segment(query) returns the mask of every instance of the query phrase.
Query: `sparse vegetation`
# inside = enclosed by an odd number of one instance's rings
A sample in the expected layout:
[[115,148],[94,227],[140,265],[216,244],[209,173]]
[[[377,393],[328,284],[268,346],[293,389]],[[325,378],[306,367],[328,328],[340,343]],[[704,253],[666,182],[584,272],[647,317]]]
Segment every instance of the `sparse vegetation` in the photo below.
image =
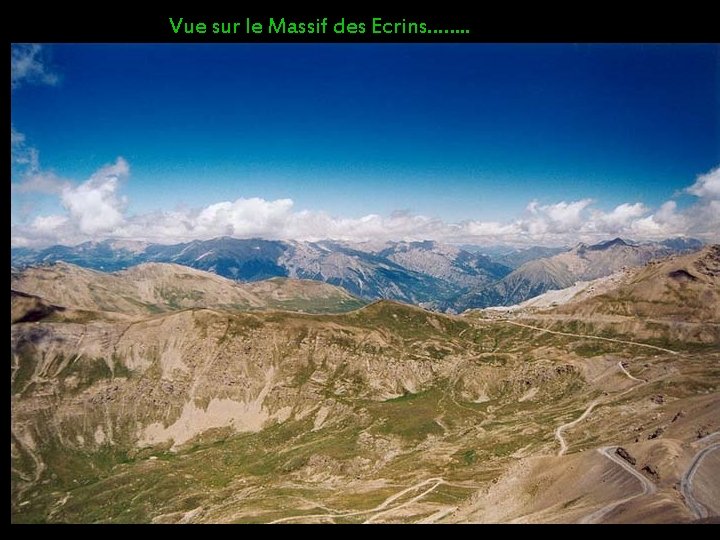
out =
[[[622,444],[631,447],[637,437],[650,447],[648,436],[661,426],[665,431],[653,451],[662,455],[663,440],[696,441],[698,430],[716,430],[720,351],[715,343],[679,339],[671,325],[648,322],[643,340],[623,333],[623,326],[590,319],[450,317],[391,302],[380,302],[343,314],[272,312],[190,307],[163,313],[88,317],[69,310],[38,323],[19,323],[12,326],[13,419],[11,489],[13,522],[177,522],[183,519],[205,522],[267,522],[296,516],[309,520],[358,523],[378,514],[381,520],[415,522],[456,507],[460,511],[493,511],[502,492],[517,493],[507,505],[519,513],[528,501],[559,517],[598,504],[593,489],[583,495],[569,491],[549,505],[554,483],[576,469],[580,476],[603,470],[598,447]],[[580,417],[593,399],[600,402],[583,421],[566,429],[568,462],[559,457],[555,428]],[[166,289],[162,309],[191,300]],[[181,444],[172,438],[181,427],[195,434]],[[572,335],[560,335],[511,323],[519,321]],[[616,367],[621,360],[635,379],[629,378]],[[634,340],[681,354],[638,346]],[[593,336],[622,340],[609,343]]]

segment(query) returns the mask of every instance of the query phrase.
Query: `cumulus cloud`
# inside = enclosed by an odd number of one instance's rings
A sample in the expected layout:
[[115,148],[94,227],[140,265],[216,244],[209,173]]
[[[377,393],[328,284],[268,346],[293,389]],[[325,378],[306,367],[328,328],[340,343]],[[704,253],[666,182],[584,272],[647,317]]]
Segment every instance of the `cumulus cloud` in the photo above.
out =
[[35,231],[44,236],[52,236],[55,232],[59,230],[68,222],[68,218],[65,216],[52,215],[50,216],[39,216],[33,220],[32,226]]
[[644,216],[648,214],[649,210],[644,204],[638,202],[636,203],[624,203],[617,206],[611,211],[607,213],[595,210],[590,210],[590,218],[585,225],[586,229],[594,228],[599,232],[614,235],[622,234],[625,231],[635,222]]
[[290,240],[316,240],[329,239],[353,242],[392,240],[435,240],[447,242],[487,244],[498,243],[565,245],[580,241],[593,242],[613,236],[622,236],[637,240],[649,240],[681,235],[692,236],[714,242],[720,241],[720,201],[713,194],[717,169],[699,177],[686,191],[698,197],[695,203],[682,209],[671,199],[654,210],[639,202],[623,203],[607,211],[601,209],[590,199],[543,204],[532,200],[521,215],[505,222],[473,220],[452,224],[435,218],[398,211],[388,216],[371,214],[358,218],[338,217],[325,212],[296,209],[291,199],[266,200],[261,198],[243,198],[215,203],[202,208],[154,212],[138,215],[127,215],[125,199],[119,194],[122,183],[131,171],[125,159],[118,158],[116,162],[100,169],[82,184],[67,183],[57,192],[66,214],[41,216],[28,224],[12,226],[12,244],[16,246],[40,246],[54,243],[73,244],[88,240],[100,240],[108,238],[141,240],[166,244],[225,236]]
[[705,174],[699,175],[695,183],[686,190],[686,192],[701,198],[716,199],[720,199],[720,167],[717,167]]
[[245,237],[268,234],[273,235],[280,234],[290,218],[293,202],[289,199],[282,199],[270,202],[260,198],[240,199],[232,202],[222,202],[211,205],[201,210],[194,221],[194,228],[199,235],[219,233],[225,235]]
[[38,44],[13,44],[11,50],[11,86],[13,90],[24,84],[33,84],[56,85],[59,79],[58,75],[49,67],[46,52],[42,45]]
[[547,205],[539,205],[537,201],[531,202],[527,207],[528,217],[518,222],[522,231],[524,231],[532,235],[553,234],[563,233],[569,230],[576,230],[583,222],[583,214],[586,209],[593,202],[589,199],[584,199],[579,201],[567,202],[563,201],[555,204]]
[[129,164],[122,158],[118,158],[114,164],[105,166],[98,171],[87,181],[77,186],[65,186],[61,192],[61,200],[63,205],[68,211],[70,217],[77,225],[80,232],[89,235],[112,232],[124,222],[123,209],[125,201],[117,196],[118,182],[129,175]]

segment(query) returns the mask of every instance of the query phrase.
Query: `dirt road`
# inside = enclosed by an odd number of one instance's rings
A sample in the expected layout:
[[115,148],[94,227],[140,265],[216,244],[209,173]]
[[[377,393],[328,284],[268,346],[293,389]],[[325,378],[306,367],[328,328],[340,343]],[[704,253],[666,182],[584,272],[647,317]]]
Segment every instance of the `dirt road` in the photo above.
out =
[[641,496],[653,494],[657,491],[656,486],[644,476],[637,471],[627,462],[615,454],[615,450],[619,447],[603,447],[596,450],[608,459],[621,467],[637,479],[640,483],[642,488],[642,492],[615,501],[603,507],[589,515],[581,519],[578,523],[596,523],[620,505]]
[[[382,514],[389,511],[394,510],[410,505],[431,492],[446,481],[439,477],[433,477],[421,481],[389,497],[379,505],[373,508],[368,510],[340,513],[333,513],[301,515],[282,518],[269,523],[273,524],[295,521],[300,521],[308,519],[348,517],[380,512],[363,523],[370,523]],[[411,492],[429,483],[433,484],[432,486],[410,500],[388,509],[389,505],[406,494]]]
[[[699,451],[694,457],[689,468],[683,476],[681,480],[681,491],[685,499],[686,504],[695,517],[699,519],[710,515],[706,507],[693,496],[693,480],[698,468],[707,455],[720,449],[720,442],[716,442]],[[715,432],[707,437],[717,436],[720,432]]]
[[648,344],[637,342],[583,334],[577,334],[550,330],[544,328],[526,324],[504,319],[498,321],[517,326],[536,330],[552,334],[587,339],[593,339],[618,343],[633,345],[648,348],[676,355],[680,354],[676,351]]
[[646,383],[647,381],[646,380],[637,378],[633,376],[628,372],[624,366],[621,361],[617,364],[619,368],[629,379],[642,383]]
[[[568,446],[562,434],[565,430],[576,425],[586,418],[598,404],[602,403],[604,401],[598,398],[590,403],[581,416],[574,420],[556,428],[555,433],[555,437],[558,441],[560,445],[560,449],[557,455],[560,456],[564,455]],[[622,373],[632,380],[641,383],[641,385],[636,385],[629,389],[622,392],[614,397],[618,397],[648,382],[646,380],[637,378],[631,375],[622,364],[622,362],[618,362],[618,366]]]
[[585,410],[580,417],[572,421],[557,427],[555,431],[555,437],[561,445],[557,455],[560,456],[564,455],[568,447],[566,442],[562,434],[564,430],[577,424],[586,418],[592,411],[594,407],[600,403],[600,400],[594,400]]

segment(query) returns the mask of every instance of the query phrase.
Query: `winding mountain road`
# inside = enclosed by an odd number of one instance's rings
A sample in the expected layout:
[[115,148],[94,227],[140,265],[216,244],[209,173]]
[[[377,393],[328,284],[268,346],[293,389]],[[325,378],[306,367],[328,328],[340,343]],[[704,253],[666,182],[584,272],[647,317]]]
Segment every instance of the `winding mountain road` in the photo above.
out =
[[[562,434],[565,430],[574,426],[579,423],[587,417],[597,405],[603,402],[603,400],[599,398],[590,403],[580,417],[572,421],[557,427],[554,434],[560,445],[558,456],[564,455],[568,447],[568,446]],[[621,372],[634,381],[641,383],[640,385],[636,385],[613,397],[619,397],[640,386],[647,383],[646,380],[637,378],[633,376],[626,370],[621,361],[617,365]]]
[[[698,468],[706,456],[720,448],[720,442],[716,442],[699,451],[694,457],[689,468],[681,479],[681,491],[684,497],[687,506],[697,519],[708,517],[710,515],[707,508],[702,503],[697,500],[693,494],[693,480]],[[715,432],[707,437],[717,436],[720,432]]]
[[[442,484],[447,483],[443,478],[437,477],[433,477],[421,481],[389,497],[379,505],[371,509],[366,510],[342,513],[328,513],[322,514],[300,515],[283,518],[270,522],[270,524],[275,524],[293,521],[298,521],[311,518],[335,518],[356,516],[365,514],[378,513],[367,520],[363,523],[370,523],[382,514],[389,511],[394,510],[410,505],[431,492]],[[429,483],[433,483],[433,485],[408,501],[405,502],[391,508],[387,507],[392,503],[406,494],[415,490]]]
[[622,361],[621,361],[617,364],[619,368],[628,378],[637,382],[643,383],[647,383],[647,380],[643,379],[640,379],[633,376],[628,372],[622,363]]
[[[614,447],[604,447],[597,449],[599,453],[628,472],[639,481],[642,488],[642,492],[611,502],[580,520],[579,523],[596,523],[619,506],[638,497],[655,493],[657,489],[654,484],[624,460],[615,454],[616,446]],[[590,403],[580,417],[555,429],[555,436],[561,445],[557,456],[563,456],[567,449],[567,444],[562,434],[564,430],[577,424],[586,418],[598,404],[603,403],[602,399],[598,398]],[[647,383],[649,381],[632,376],[620,361],[617,365],[620,371],[631,380],[639,383],[613,397],[617,398]]]
[[[423,497],[431,492],[446,481],[441,478],[432,478],[425,481],[424,483],[428,483],[431,481],[436,481],[432,486],[406,502],[392,508],[387,509],[380,512],[367,519],[363,524],[370,524],[384,514],[410,505],[416,502]],[[392,497],[386,501],[386,503],[390,502],[390,499],[395,500],[402,495],[411,489],[414,489],[418,486],[416,485]]]
[[561,445],[557,455],[560,456],[564,455],[568,447],[568,446],[562,434],[564,430],[574,426],[586,418],[592,411],[594,407],[600,403],[600,399],[596,399],[587,407],[580,417],[572,421],[557,427],[555,431],[555,437]]
[[648,344],[637,342],[604,337],[584,334],[578,334],[551,330],[544,328],[517,322],[505,319],[500,319],[499,321],[521,327],[532,329],[557,335],[587,339],[593,339],[618,343],[633,345],[652,349],[676,355],[681,354],[676,351]]
[[642,488],[642,492],[612,502],[589,515],[583,518],[578,522],[584,524],[595,523],[622,504],[641,496],[653,494],[657,491],[656,486],[644,476],[637,471],[629,464],[624,460],[615,454],[615,450],[619,447],[603,447],[596,450],[601,454],[614,463],[618,465],[637,479],[640,483]]

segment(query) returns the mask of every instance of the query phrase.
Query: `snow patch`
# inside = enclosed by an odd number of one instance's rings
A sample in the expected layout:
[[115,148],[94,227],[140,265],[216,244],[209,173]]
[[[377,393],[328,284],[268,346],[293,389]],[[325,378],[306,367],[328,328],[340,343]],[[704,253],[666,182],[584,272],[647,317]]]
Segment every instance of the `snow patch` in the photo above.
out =
[[204,258],[212,254],[213,252],[213,250],[212,250],[202,254],[195,259],[195,262],[199,261]]

